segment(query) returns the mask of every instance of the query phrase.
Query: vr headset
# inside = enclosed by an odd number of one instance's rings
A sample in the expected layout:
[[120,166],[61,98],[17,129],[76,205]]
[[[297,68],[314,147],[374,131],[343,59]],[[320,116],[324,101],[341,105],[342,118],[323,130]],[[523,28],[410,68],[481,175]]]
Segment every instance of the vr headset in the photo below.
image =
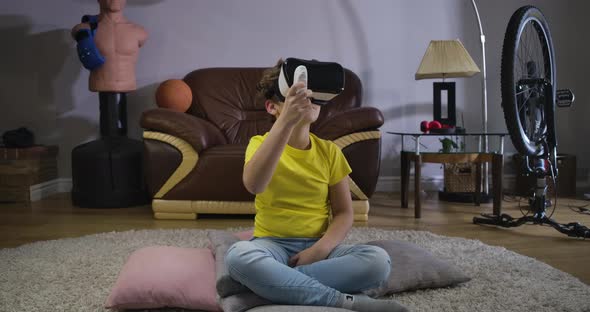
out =
[[326,105],[332,99],[343,91],[345,81],[343,68],[340,64],[333,62],[322,62],[315,60],[306,60],[294,58],[287,58],[282,65],[276,86],[276,93],[280,100],[284,102],[290,87],[296,82],[294,77],[296,69],[300,66],[305,66],[307,73],[307,88],[313,91],[311,102],[318,105]]

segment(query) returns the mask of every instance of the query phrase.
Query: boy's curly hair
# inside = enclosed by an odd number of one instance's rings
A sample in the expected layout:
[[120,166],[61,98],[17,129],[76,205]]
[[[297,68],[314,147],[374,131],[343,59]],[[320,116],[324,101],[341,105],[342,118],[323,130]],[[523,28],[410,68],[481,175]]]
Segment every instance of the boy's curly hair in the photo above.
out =
[[282,58],[278,60],[275,66],[269,68],[264,71],[261,78],[256,87],[257,91],[257,98],[261,101],[270,100],[277,103],[281,102],[276,93],[276,86],[280,72],[281,66],[284,62]]

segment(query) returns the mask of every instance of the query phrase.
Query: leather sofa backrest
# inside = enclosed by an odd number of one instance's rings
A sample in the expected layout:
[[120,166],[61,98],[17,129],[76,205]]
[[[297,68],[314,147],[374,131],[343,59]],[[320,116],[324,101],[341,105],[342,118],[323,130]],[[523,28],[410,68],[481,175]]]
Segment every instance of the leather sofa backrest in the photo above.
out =
[[[252,136],[265,133],[272,127],[273,117],[265,111],[264,101],[256,98],[256,86],[265,68],[205,68],[196,70],[186,75],[184,79],[191,89],[193,94],[193,100],[191,106],[187,112],[211,122],[221,130],[231,144],[247,144]],[[330,115],[349,108],[360,107],[362,100],[362,85],[358,76],[349,70],[345,68],[345,90],[328,104],[322,108],[319,118],[312,126],[311,131]]]

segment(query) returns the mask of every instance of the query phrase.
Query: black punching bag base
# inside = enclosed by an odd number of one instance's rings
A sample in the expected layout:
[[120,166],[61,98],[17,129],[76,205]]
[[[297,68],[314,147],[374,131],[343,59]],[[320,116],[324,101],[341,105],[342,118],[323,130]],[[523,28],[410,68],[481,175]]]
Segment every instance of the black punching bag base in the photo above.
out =
[[143,146],[141,142],[124,136],[113,136],[111,137],[103,137],[97,140],[82,144],[74,148],[72,152],[72,201],[75,206],[87,208],[118,208],[149,204],[149,197],[144,181],[142,159]]

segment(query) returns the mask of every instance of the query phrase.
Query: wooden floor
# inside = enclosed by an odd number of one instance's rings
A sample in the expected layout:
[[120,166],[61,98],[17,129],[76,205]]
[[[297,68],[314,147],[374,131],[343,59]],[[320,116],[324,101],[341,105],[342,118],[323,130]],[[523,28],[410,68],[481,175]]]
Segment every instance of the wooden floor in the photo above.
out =
[[[568,237],[549,227],[534,225],[527,225],[510,229],[501,229],[472,224],[472,218],[480,213],[491,213],[491,204],[484,204],[480,207],[468,204],[439,202],[434,193],[423,200],[422,219],[414,219],[411,199],[409,209],[400,208],[399,196],[383,193],[377,193],[372,197],[369,222],[354,224],[359,227],[370,226],[388,229],[423,230],[442,235],[477,239],[489,245],[503,246],[508,249],[537,259],[575,276],[590,285],[590,240],[582,240]],[[118,209],[89,209],[72,207],[68,194],[58,194],[29,205],[0,203],[0,248],[13,247],[30,242],[80,236],[95,233],[136,229],[197,228],[223,228],[239,226],[252,226],[253,220],[251,216],[209,216],[190,221],[153,220],[149,206]],[[590,227],[590,216],[573,212],[567,205],[583,206],[590,203],[582,200],[560,199],[553,219],[563,223],[577,221]],[[521,215],[516,198],[506,197],[503,203],[504,212],[516,217]]]

